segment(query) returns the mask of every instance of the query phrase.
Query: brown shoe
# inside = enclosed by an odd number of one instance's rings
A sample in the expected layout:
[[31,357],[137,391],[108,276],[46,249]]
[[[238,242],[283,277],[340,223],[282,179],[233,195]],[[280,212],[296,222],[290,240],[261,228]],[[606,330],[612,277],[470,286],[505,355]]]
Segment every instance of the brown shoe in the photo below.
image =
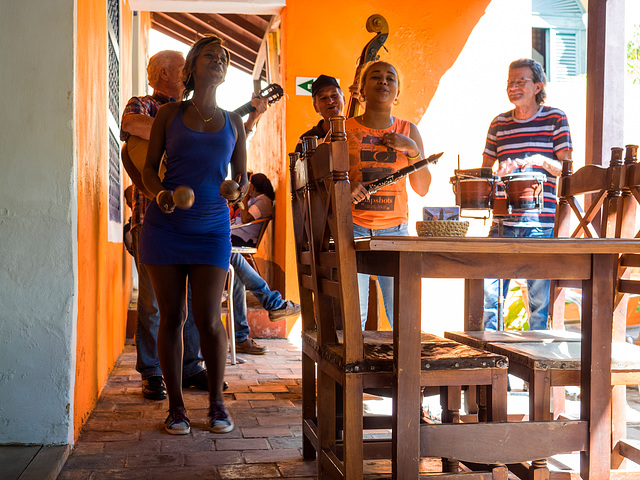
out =
[[287,300],[281,308],[274,310],[269,311],[269,319],[273,322],[279,321],[285,318],[290,316],[299,315],[301,311],[301,305]]
[[262,355],[268,352],[268,348],[265,346],[261,346],[256,343],[252,338],[247,338],[244,342],[236,343],[236,353],[258,355]]

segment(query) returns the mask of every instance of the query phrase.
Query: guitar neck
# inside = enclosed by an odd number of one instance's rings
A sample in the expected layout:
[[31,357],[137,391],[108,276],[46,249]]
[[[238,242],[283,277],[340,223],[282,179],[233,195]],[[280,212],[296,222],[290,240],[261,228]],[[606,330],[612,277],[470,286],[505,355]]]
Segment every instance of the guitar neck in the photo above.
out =
[[234,110],[233,112],[238,114],[238,115],[242,117],[248,114],[253,111],[255,111],[255,107],[251,106],[251,101],[247,103]]

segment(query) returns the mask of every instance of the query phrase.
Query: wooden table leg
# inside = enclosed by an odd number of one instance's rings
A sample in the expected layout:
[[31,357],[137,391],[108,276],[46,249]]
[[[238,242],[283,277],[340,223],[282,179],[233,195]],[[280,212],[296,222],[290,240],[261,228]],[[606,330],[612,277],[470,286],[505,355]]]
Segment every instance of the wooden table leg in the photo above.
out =
[[464,331],[477,331],[484,330],[484,279],[465,279],[464,290],[465,288],[464,295],[465,300],[464,309]]
[[[397,479],[407,479],[418,478],[420,453],[420,433],[419,406],[421,397],[420,388],[420,355],[421,341],[420,328],[421,306],[421,255],[400,254],[398,258],[398,275],[394,282],[394,318],[393,339],[394,347],[392,437],[392,478]],[[399,285],[398,278],[402,279],[402,289]]]
[[534,369],[529,382],[529,396],[530,400],[529,417],[529,421],[543,421],[552,420],[550,410],[550,371]]
[[610,480],[611,439],[611,348],[615,281],[613,273],[617,268],[617,255],[602,255],[594,254],[592,262],[592,279],[583,282],[582,334],[581,351],[581,419],[589,422],[589,439],[587,451],[581,452],[581,461],[580,472],[583,480]]

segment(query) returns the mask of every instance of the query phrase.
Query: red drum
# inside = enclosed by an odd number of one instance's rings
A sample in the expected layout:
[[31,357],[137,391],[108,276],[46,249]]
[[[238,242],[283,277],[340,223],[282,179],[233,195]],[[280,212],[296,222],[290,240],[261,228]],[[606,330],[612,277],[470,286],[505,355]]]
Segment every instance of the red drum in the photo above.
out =
[[455,176],[450,178],[450,183],[452,183],[457,205],[462,209],[488,209],[492,208],[492,203],[494,184],[498,177],[492,178],[467,178]]
[[507,194],[509,209],[526,210],[541,209],[543,202],[543,184],[546,179],[546,175],[538,172],[518,172],[506,175],[502,178]]

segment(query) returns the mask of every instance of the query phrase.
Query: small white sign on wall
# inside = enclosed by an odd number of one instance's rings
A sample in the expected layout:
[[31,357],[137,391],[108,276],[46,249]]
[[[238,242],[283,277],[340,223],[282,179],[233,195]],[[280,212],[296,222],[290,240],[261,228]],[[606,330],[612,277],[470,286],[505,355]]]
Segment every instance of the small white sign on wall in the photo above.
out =
[[[296,77],[296,95],[307,96],[312,96],[311,90],[312,84],[317,77]],[[336,79],[339,84],[341,80]]]
[[296,77],[296,95],[311,96],[311,86],[316,77]]

